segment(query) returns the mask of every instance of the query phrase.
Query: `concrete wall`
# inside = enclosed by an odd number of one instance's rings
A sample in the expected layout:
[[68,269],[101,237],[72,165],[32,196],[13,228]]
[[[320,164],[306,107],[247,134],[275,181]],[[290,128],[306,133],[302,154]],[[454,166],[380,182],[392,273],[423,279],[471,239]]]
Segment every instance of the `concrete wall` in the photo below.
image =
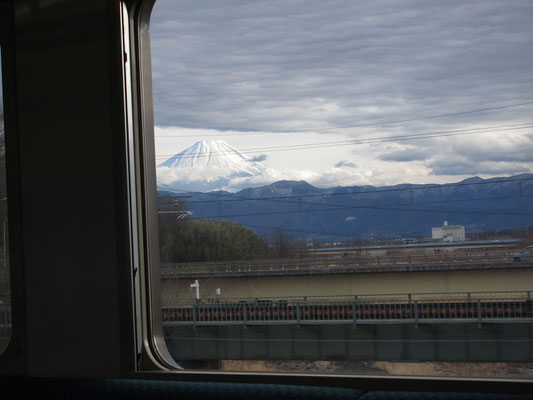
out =
[[[501,270],[481,270],[395,273],[319,275],[303,276],[285,276],[199,279],[201,297],[215,297],[215,288],[221,288],[221,297],[249,297],[335,295],[356,294],[441,292],[524,290],[533,290],[533,269],[503,269]],[[183,298],[193,298],[196,293],[189,288],[194,279],[164,279],[162,283],[162,299]]]

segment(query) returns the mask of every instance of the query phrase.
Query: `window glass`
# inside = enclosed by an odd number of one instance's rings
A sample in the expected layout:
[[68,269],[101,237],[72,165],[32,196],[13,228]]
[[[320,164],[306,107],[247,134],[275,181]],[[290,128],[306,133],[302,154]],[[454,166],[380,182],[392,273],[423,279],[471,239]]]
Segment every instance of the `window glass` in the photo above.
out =
[[194,1],[157,0],[150,23],[155,131],[163,328],[168,349],[182,367],[202,369],[360,374],[494,376],[532,377],[530,331],[533,283],[533,46],[533,3],[524,1],[378,2],[351,1]]
[[11,334],[11,308],[9,263],[7,219],[7,201],[6,178],[5,143],[5,128],[4,123],[3,100],[1,65],[1,51],[0,54],[0,223],[2,224],[0,230],[1,244],[0,253],[0,354],[4,351],[8,344]]

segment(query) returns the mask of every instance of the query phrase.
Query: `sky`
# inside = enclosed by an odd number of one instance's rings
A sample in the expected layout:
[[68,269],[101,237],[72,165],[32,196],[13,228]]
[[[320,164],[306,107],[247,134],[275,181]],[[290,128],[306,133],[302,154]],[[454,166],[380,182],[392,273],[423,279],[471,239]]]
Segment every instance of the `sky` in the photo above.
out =
[[[269,174],[239,185],[266,184],[281,179],[305,180],[317,187],[455,182],[471,176],[491,177],[533,172],[533,2],[529,0],[439,1],[356,1],[352,0],[194,1],[157,0],[150,23],[154,106],[156,129],[156,159],[158,164],[201,139],[221,139],[269,169]],[[236,191],[242,187],[225,187]]]

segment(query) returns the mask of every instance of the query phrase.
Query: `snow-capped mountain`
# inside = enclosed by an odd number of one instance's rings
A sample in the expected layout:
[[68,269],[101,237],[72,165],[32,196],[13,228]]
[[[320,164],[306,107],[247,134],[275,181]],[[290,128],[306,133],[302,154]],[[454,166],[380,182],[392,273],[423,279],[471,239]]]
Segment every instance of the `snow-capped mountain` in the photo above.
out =
[[221,140],[202,140],[184,150],[157,166],[157,178],[159,183],[178,189],[201,191],[221,189],[236,181],[244,180],[263,175],[268,172],[268,168],[257,162],[252,161],[229,144]]

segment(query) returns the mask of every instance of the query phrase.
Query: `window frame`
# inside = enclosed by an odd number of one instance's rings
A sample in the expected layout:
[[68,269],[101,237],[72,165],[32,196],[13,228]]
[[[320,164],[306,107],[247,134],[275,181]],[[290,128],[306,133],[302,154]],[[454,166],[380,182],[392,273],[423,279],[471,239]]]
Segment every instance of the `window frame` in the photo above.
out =
[[1,69],[2,74],[5,141],[6,179],[8,216],[8,238],[10,281],[11,303],[11,316],[12,326],[10,342],[5,350],[0,356],[0,374],[21,374],[26,370],[27,346],[25,338],[27,338],[25,296],[25,285],[23,267],[22,244],[22,234],[21,230],[22,222],[20,183],[20,168],[18,134],[16,84],[15,79],[5,79],[5,77],[14,77],[16,69],[15,62],[15,51],[14,16],[13,3],[6,1],[0,1],[0,33]]
[[157,206],[155,155],[151,60],[149,31],[151,12],[157,0],[123,0],[124,7],[123,34],[124,49],[130,62],[124,75],[131,74],[131,92],[126,95],[131,103],[132,156],[130,160],[131,180],[136,206],[135,236],[138,253],[138,267],[140,272],[136,289],[140,302],[139,317],[142,321],[139,333],[143,345],[138,349],[140,356],[136,371],[126,376],[134,378],[165,380],[273,384],[358,388],[368,390],[420,391],[507,393],[523,393],[533,389],[533,380],[444,377],[354,375],[338,375],[283,373],[205,371],[180,369],[167,350],[163,336],[161,320],[160,277]]

